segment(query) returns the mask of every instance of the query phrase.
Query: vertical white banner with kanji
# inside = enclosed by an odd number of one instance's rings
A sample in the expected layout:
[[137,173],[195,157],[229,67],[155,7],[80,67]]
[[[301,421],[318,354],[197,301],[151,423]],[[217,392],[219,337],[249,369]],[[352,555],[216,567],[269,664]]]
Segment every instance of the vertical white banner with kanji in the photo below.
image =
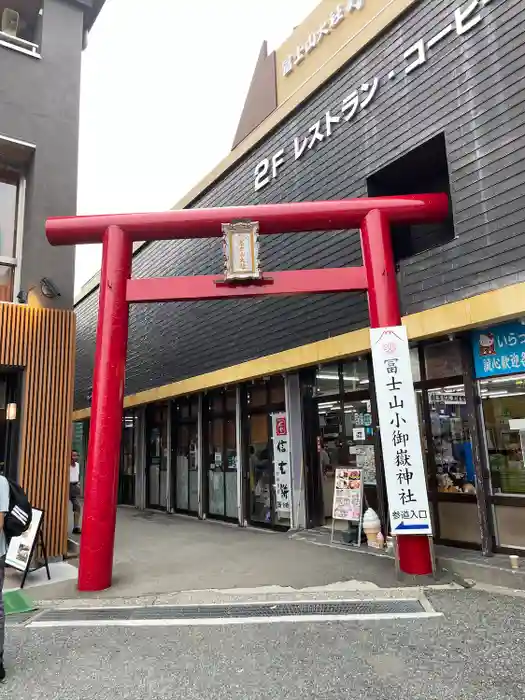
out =
[[415,394],[412,375],[407,334],[404,326],[373,329],[370,331],[376,393],[383,458],[392,534],[414,534],[431,535],[432,531],[424,465],[421,445]]
[[274,463],[274,472],[276,503],[276,510],[281,514],[291,512],[291,461],[290,456],[289,433],[286,412],[272,414],[272,432]]

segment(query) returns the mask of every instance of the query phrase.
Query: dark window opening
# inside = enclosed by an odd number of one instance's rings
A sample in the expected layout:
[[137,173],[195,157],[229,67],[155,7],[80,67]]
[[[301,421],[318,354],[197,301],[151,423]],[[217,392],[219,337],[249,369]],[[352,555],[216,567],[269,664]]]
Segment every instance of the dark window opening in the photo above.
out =
[[[368,178],[367,183],[369,196],[383,196],[445,192],[450,197],[450,186],[444,133],[440,134],[382,169]],[[392,238],[395,261],[397,262],[451,241],[454,237],[454,225],[451,212],[449,218],[441,223],[433,224],[397,225],[392,227]]]

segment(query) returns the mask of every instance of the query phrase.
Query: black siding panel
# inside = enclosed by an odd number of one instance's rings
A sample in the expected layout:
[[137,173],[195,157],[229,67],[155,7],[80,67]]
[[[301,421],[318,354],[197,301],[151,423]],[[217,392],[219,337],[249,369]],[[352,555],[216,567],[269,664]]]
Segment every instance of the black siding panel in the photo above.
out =
[[[493,0],[479,7],[484,21],[460,38],[454,31],[429,51],[426,64],[405,77],[403,53],[421,38],[429,39],[453,21],[454,9],[469,7],[470,1],[422,0],[339,74],[198,199],[192,205],[203,207],[366,196],[366,177],[437,134],[445,132],[456,237],[451,242],[400,263],[399,282],[403,313],[411,313],[525,279],[525,158],[524,80],[525,76],[525,6],[521,0]],[[367,310],[364,294],[346,294],[304,298],[277,298],[184,304],[159,304],[131,309],[126,393],[131,393],[366,326]],[[328,234],[299,234],[268,237],[261,242],[265,270],[357,265],[362,261],[357,232],[336,232]],[[218,273],[221,268],[221,241],[154,242],[139,251],[134,262],[134,275],[139,277]],[[382,80],[373,102],[349,124],[336,125],[332,136],[293,162],[293,137],[307,135],[309,127],[330,109],[335,114],[346,95],[377,76]],[[97,307],[96,291],[78,304],[77,407],[87,406],[91,384]],[[253,190],[253,175],[256,164],[284,147],[288,160],[276,179],[258,193]],[[391,70],[396,70],[396,79],[386,79]]]

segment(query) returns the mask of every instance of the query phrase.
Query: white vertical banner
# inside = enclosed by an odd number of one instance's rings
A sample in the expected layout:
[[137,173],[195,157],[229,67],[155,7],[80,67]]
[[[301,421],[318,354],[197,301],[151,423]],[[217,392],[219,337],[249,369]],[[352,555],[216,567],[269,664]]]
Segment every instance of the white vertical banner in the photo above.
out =
[[370,329],[372,355],[384,467],[392,534],[417,534],[431,536],[432,530],[424,465],[421,445],[415,394],[412,375],[407,334],[404,326]]
[[272,432],[274,467],[274,474],[276,501],[276,510],[282,514],[291,512],[291,467],[288,422],[286,413],[272,413]]

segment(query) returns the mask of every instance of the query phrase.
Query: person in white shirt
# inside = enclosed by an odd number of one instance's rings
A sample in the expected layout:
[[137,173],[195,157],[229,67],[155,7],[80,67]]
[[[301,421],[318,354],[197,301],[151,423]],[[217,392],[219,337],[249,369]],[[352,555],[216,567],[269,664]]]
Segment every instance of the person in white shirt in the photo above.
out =
[[69,498],[73,508],[74,523],[73,532],[75,534],[81,534],[81,516],[80,493],[80,468],[78,458],[78,453],[73,450],[71,454],[70,473]]
[[5,569],[5,558],[7,551],[7,542],[3,528],[4,524],[4,516],[9,511],[10,491],[8,481],[4,476],[0,475],[0,683],[4,681],[5,677],[5,673],[3,661],[4,644],[5,636],[5,618],[2,593]]

